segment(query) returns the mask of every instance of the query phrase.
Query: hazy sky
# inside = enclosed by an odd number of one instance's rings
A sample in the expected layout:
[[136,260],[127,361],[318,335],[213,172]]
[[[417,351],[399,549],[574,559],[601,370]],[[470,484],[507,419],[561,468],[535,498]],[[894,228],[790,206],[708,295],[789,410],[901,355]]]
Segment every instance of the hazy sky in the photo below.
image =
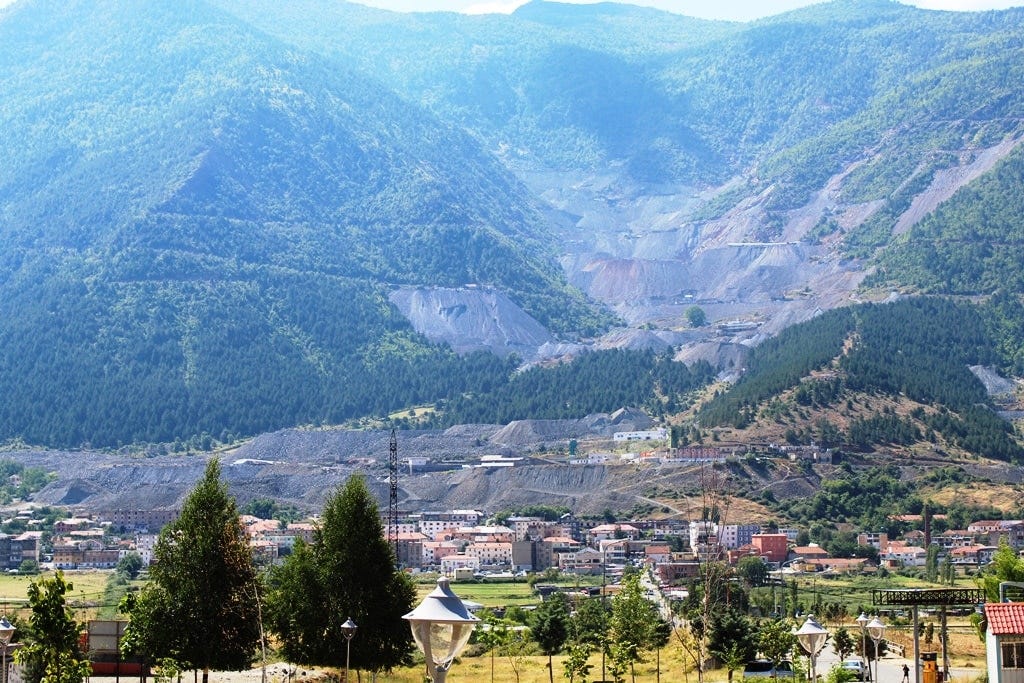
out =
[[[744,21],[772,15],[815,3],[822,0],[720,0],[714,3],[703,0],[630,0],[628,4],[647,6],[695,17]],[[351,0],[363,4],[398,11],[431,11],[435,10],[456,11],[471,13],[510,12],[528,0]],[[930,9],[961,11],[973,11],[1024,6],[1024,0],[901,0],[907,4]],[[589,3],[597,0],[559,0],[581,4]],[[0,7],[11,4],[16,0],[0,0]]]
[[[629,4],[649,6],[690,16],[705,18],[737,20],[743,21],[776,14],[807,5],[814,4],[816,0],[720,0],[714,3],[703,0],[630,0]],[[527,0],[355,0],[363,4],[399,11],[422,11],[437,10],[460,11],[472,13],[497,12],[509,12]],[[1024,6],[1024,0],[903,0],[909,4],[930,9],[953,10],[974,10],[1003,9],[1015,6]],[[594,0],[560,0],[564,2],[590,2]]]

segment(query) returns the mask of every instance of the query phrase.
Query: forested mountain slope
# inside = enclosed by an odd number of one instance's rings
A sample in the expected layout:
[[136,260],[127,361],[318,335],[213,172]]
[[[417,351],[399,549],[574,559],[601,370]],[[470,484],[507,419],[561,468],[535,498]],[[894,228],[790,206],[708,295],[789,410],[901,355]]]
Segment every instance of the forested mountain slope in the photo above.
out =
[[[614,410],[610,396],[667,411],[712,374],[708,365],[678,373],[659,355],[639,350],[620,364],[638,372],[601,396],[600,369],[616,352],[537,375],[517,372],[512,350],[530,357],[578,355],[592,346],[674,347],[706,343],[733,359],[787,327],[848,303],[872,268],[886,287],[987,296],[998,286],[1000,358],[1019,358],[1020,278],[1013,275],[1021,221],[1012,209],[1021,126],[1024,11],[942,14],[877,0],[830,3],[748,24],[703,21],[612,3],[582,6],[534,1],[510,15],[394,14],[334,0],[193,0],[156,6],[137,0],[17,0],[0,15],[0,393],[0,438],[63,446],[229,438],[299,424],[336,423],[434,403],[470,420]],[[975,259],[920,255],[918,244],[960,236]],[[695,305],[707,313],[708,326],[693,326],[686,313]],[[450,347],[497,350],[459,356]],[[558,384],[586,394],[569,402]]]
[[586,331],[603,318],[562,280],[533,200],[510,174],[470,138],[364,77],[284,46],[202,2],[155,6],[145,2],[18,3],[0,17],[0,155],[6,160],[0,172],[0,377],[0,436],[56,445],[106,445],[208,434],[221,438],[307,422],[336,421],[431,400],[472,385],[476,371],[501,372],[497,358],[463,359],[420,338],[387,302],[388,284],[460,286],[469,283],[498,287],[553,331]]
[[[691,423],[704,429],[731,428],[720,433],[725,439],[768,440],[868,452],[878,449],[935,457],[949,451],[1017,463],[1024,457],[1024,448],[1011,423],[998,416],[982,381],[970,369],[978,366],[1005,367],[1014,360],[1000,349],[1006,311],[993,304],[982,307],[924,296],[885,304],[867,304],[837,309],[789,329],[756,349],[748,360],[747,371],[737,383],[698,408]],[[683,435],[696,433],[692,425]]]

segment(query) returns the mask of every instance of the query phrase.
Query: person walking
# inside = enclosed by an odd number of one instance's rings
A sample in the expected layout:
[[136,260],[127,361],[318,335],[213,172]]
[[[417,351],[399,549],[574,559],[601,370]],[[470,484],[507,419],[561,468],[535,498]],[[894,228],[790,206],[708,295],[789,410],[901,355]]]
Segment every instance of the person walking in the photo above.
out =
[[902,668],[903,672],[903,678],[901,683],[909,683],[909,676],[910,670],[908,664],[904,663]]

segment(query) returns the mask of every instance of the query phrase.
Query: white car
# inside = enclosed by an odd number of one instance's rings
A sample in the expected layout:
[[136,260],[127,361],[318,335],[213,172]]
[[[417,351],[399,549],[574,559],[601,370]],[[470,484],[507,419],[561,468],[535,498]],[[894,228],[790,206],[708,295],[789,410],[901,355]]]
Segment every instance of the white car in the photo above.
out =
[[861,659],[847,659],[840,662],[840,667],[855,674],[853,680],[860,681],[871,681],[870,668]]

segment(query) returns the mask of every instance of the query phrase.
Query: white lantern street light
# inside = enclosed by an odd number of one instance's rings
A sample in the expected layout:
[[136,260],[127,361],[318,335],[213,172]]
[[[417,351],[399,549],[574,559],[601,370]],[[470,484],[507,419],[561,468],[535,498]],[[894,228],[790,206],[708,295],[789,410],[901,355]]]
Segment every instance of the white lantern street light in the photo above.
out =
[[863,611],[857,618],[856,621],[860,628],[861,637],[860,648],[860,654],[866,661],[866,626],[870,620]]
[[807,619],[801,627],[795,633],[797,639],[802,648],[809,654],[811,666],[811,679],[812,683],[816,683],[816,659],[819,652],[824,646],[830,633],[825,629],[815,620],[813,615],[808,615]]
[[5,615],[0,620],[0,645],[2,645],[2,665],[3,669],[2,678],[2,683],[7,683],[8,679],[7,663],[6,658],[9,645],[16,629],[9,621]]
[[875,650],[875,681],[878,682],[878,672],[879,642],[883,639],[886,629],[886,625],[876,616],[866,626],[868,633],[874,642]]
[[424,653],[428,672],[433,683],[444,683],[446,675],[454,659],[465,646],[475,626],[479,622],[478,618],[470,614],[463,602],[451,589],[447,578],[442,577],[437,580],[437,586],[414,610],[402,617],[409,621],[413,636],[417,645]]
[[354,621],[349,617],[342,625],[340,628],[346,640],[346,651],[345,674],[345,683],[349,682],[350,643],[358,628]]

